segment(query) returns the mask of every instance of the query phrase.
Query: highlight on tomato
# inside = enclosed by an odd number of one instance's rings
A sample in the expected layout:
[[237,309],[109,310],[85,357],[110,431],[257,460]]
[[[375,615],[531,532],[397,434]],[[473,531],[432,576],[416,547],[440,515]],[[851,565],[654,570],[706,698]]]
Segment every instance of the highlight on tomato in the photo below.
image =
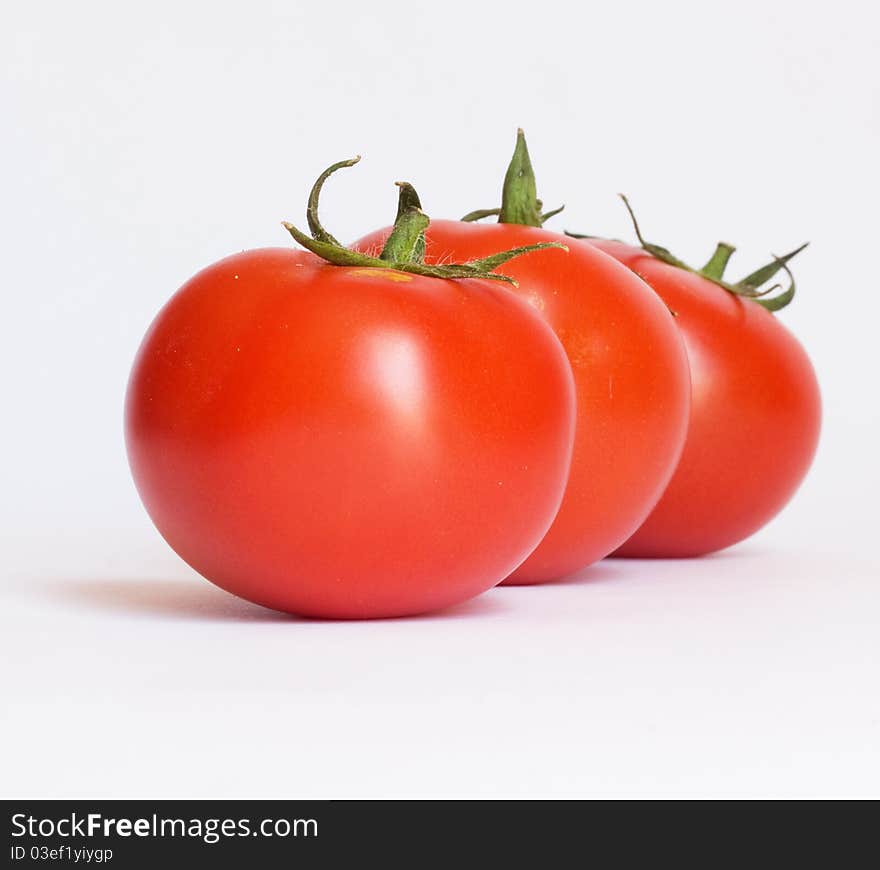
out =
[[[505,272],[518,283],[502,290],[525,301],[552,327],[564,347],[574,376],[577,399],[577,423],[570,475],[561,508],[547,535],[530,557],[505,580],[507,584],[544,583],[573,574],[614,551],[641,525],[663,492],[677,464],[686,433],[690,398],[689,370],[683,343],[668,307],[633,272],[593,246],[573,245],[567,256],[557,256],[554,250],[541,251],[505,264]],[[505,247],[565,242],[567,237],[541,228],[544,221],[560,210],[543,212],[524,135],[520,129],[503,185],[501,207],[473,212],[460,221],[434,220],[426,230],[426,262],[441,263],[450,258],[480,258]],[[387,228],[360,239],[354,246],[361,251],[379,251],[392,230]],[[498,224],[477,223],[487,217],[498,217]]]
[[[820,394],[815,372],[803,347],[774,314],[792,301],[796,288],[788,264],[805,246],[777,258],[734,283],[723,278],[734,247],[721,242],[703,269],[693,269],[659,245],[646,242],[624,196],[641,247],[585,236],[583,242],[612,256],[644,280],[675,313],[675,324],[687,348],[692,382],[691,416],[683,452],[674,474],[659,503],[636,532],[617,550],[615,555],[637,557],[693,557],[726,548],[754,534],[784,508],[808,472],[818,444],[821,415]],[[787,275],[788,287],[770,283],[780,273]]]
[[307,213],[311,236],[285,225],[306,250],[267,248],[235,254],[209,266],[185,283],[155,317],[137,353],[126,394],[125,426],[128,455],[136,487],[151,518],[170,546],[198,572],[225,590],[269,608],[315,617],[356,618],[400,616],[435,610],[467,600],[509,576],[540,542],[556,515],[568,478],[576,418],[572,372],[559,341],[532,307],[508,289],[513,279],[494,270],[521,254],[566,260],[558,239],[533,239],[504,252],[499,246],[465,262],[423,263],[423,234],[429,221],[405,191],[394,228],[376,257],[346,249],[324,229],[318,217],[318,199],[326,177],[355,160],[331,165],[312,187]]

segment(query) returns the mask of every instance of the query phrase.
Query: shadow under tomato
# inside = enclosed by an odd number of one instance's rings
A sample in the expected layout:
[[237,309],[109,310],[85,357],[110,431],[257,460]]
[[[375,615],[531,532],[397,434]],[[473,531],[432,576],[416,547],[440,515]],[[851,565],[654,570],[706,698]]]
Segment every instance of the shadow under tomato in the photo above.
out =
[[[74,579],[53,583],[49,589],[51,595],[87,609],[100,610],[122,614],[159,617],[182,620],[198,620],[218,622],[256,622],[309,624],[373,622],[377,620],[323,620],[278,612],[247,601],[225,592],[204,581],[193,580],[107,579]],[[407,617],[399,617],[387,621],[436,620],[485,616],[508,609],[501,601],[484,595],[441,611]]]
[[644,579],[646,572],[651,573],[656,566],[678,563],[687,565],[695,563],[751,559],[755,557],[755,550],[738,551],[734,550],[725,550],[699,557],[679,559],[663,558],[608,557],[568,576],[562,577],[545,583],[517,584],[500,588],[531,588],[547,586],[601,584],[626,582],[627,580]]
[[628,572],[624,565],[607,561],[600,561],[572,574],[549,581],[530,583],[519,583],[500,586],[501,590],[522,588],[529,589],[537,589],[562,585],[615,582],[626,578]]
[[609,561],[618,564],[624,564],[628,562],[661,563],[668,562],[695,563],[725,561],[745,561],[755,559],[763,559],[773,551],[753,542],[749,541],[735,544],[723,549],[693,556],[670,557],[666,556],[636,556],[620,555],[613,553],[608,557]]
[[226,593],[207,583],[196,580],[118,579],[76,579],[56,582],[51,587],[51,594],[83,608],[133,615],[153,616],[184,620],[199,620],[237,622],[292,622],[300,618],[261,607]]

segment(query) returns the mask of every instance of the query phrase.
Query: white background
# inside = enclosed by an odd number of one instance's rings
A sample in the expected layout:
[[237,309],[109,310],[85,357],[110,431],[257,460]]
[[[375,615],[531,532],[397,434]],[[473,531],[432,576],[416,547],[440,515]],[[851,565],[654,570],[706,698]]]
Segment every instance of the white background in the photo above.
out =
[[[835,796],[880,796],[878,485],[878,295],[876,258],[880,123],[877,6],[858,0],[821,4],[767,0],[551,4],[477,3],[178,3],[8,3],[0,14],[2,353],[2,782],[4,797]],[[360,152],[366,160],[335,179],[326,192],[325,221],[341,238],[355,237],[393,217],[397,178],[414,181],[430,215],[448,217],[495,204],[516,126],[525,126],[547,206],[568,203],[555,226],[631,238],[617,191],[629,192],[648,236],[699,262],[721,237],[740,245],[733,265],[743,272],[808,238],[814,244],[795,264],[800,297],[780,318],[800,336],[816,363],[826,403],[823,441],[811,476],[786,512],[751,541],[713,558],[690,562],[606,562],[556,587],[501,589],[437,617],[354,624],[298,621],[265,611],[217,591],[182,564],[153,531],[130,482],[121,437],[122,393],[136,345],[159,306],[194,270],[242,247],[290,243],[278,221],[302,218],[307,187],[325,164]]]

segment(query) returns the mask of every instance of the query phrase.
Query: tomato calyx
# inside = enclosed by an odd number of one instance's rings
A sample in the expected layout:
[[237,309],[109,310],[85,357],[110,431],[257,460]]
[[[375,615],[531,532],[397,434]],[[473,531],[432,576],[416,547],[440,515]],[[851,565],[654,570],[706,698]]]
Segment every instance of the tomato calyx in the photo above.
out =
[[457,279],[476,278],[502,281],[516,285],[514,278],[492,271],[515,257],[535,251],[554,248],[567,252],[568,248],[560,243],[542,243],[514,248],[486,257],[463,263],[450,263],[439,265],[429,265],[424,262],[425,250],[425,232],[431,220],[422,210],[419,197],[413,186],[407,182],[396,182],[399,189],[397,214],[393,228],[379,256],[375,257],[344,246],[322,226],[318,213],[319,198],[324,184],[331,175],[340,169],[353,166],[361,160],[357,157],[335,163],[321,173],[311,189],[307,206],[307,221],[311,235],[306,234],[289,222],[282,222],[283,226],[300,245],[331,264],[339,266],[389,269],[442,279]]
[[[719,241],[713,254],[702,268],[695,269],[672,254],[668,248],[645,241],[633,210],[626,196],[620,194],[631,220],[639,244],[643,250],[665,263],[698,275],[737,296],[748,298],[772,312],[780,310],[790,304],[795,294],[795,280],[787,264],[794,257],[806,248],[809,243],[804,244],[782,256],[771,255],[773,260],[734,283],[724,280],[724,273],[730,259],[736,248],[728,243]],[[789,278],[789,285],[785,289],[779,282],[765,287],[781,270]],[[565,231],[567,236],[580,239],[597,238],[592,236]],[[783,291],[775,296],[769,295],[778,290]]]
[[460,219],[464,222],[471,222],[497,215],[499,223],[541,227],[549,218],[563,211],[564,205],[547,212],[542,212],[543,204],[537,197],[536,181],[523,130],[519,128],[517,132],[516,146],[505,176],[502,191],[502,203],[500,208],[481,209],[470,212]]

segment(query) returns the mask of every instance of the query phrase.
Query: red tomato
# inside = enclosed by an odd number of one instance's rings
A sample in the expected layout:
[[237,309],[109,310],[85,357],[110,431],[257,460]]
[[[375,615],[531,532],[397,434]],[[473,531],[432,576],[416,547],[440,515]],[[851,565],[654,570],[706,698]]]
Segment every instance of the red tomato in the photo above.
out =
[[677,315],[675,322],[687,347],[693,388],[691,417],[684,450],[672,480],[653,512],[635,534],[617,551],[617,555],[639,557],[681,557],[702,555],[737,543],[761,528],[789,501],[808,470],[817,445],[820,426],[820,395],[814,371],[802,346],[772,313],[749,299],[738,297],[699,275],[660,261],[643,250],[617,242],[593,239],[588,245],[610,254],[645,280]]
[[[571,471],[562,506],[551,529],[532,555],[504,582],[513,584],[546,582],[569,575],[607,555],[625,541],[645,519],[666,486],[678,460],[687,427],[690,387],[685,351],[669,310],[636,276],[602,252],[543,229],[511,223],[483,224],[433,220],[427,230],[427,262],[474,259],[514,246],[563,241],[572,248],[566,257],[555,251],[541,251],[506,263],[501,271],[519,281],[519,288],[507,287],[503,290],[529,303],[555,331],[564,346],[573,371],[577,395],[577,425]],[[379,250],[390,228],[361,239],[354,247],[363,250]]]
[[541,540],[557,511],[567,479],[574,428],[574,393],[570,369],[558,341],[532,309],[495,283],[484,280],[442,280],[386,269],[331,266],[309,253],[285,248],[238,253],[209,267],[188,281],[158,314],[137,354],[126,397],[126,438],[131,467],[144,504],[160,532],[181,557],[219,587],[270,608],[319,617],[389,617],[433,610],[460,602],[496,584],[519,565]]

